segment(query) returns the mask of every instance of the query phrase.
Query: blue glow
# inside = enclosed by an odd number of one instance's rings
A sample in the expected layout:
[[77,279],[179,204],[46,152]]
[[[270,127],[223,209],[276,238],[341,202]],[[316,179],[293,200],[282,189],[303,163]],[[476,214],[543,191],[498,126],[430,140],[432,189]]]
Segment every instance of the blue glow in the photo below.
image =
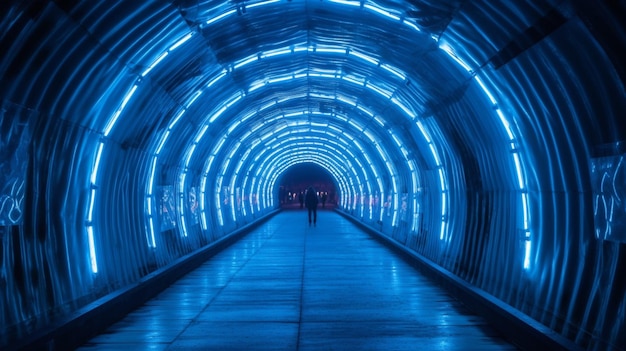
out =
[[442,164],[439,158],[438,154],[435,149],[433,143],[430,143],[429,146],[430,149],[434,159],[436,166],[440,167]]
[[381,88],[370,82],[365,83],[365,87],[383,96],[388,99],[390,99],[392,95],[392,93],[382,88]]
[[211,87],[224,77],[226,76],[227,72],[228,71],[224,70],[223,71],[210,81],[207,84],[206,88],[210,88]]
[[182,116],[186,111],[185,109],[181,109],[178,114],[177,114],[173,120],[169,125],[168,128],[169,130],[173,129],[173,128],[178,122]]
[[208,128],[208,125],[204,125],[194,140],[194,143],[197,143],[201,140]]
[[190,147],[188,153],[187,151],[187,156],[185,160],[184,167],[187,168],[188,168],[190,161],[191,158],[194,152],[195,152],[196,144],[192,144]]
[[148,194],[149,196],[153,195],[153,191],[152,191],[154,183],[154,179],[157,163],[158,158],[155,155],[152,160],[150,175],[148,183]]
[[168,55],[168,53],[167,51],[163,53],[141,74],[141,77],[144,77],[157,65]]
[[91,269],[93,273],[97,273],[98,272],[98,268],[96,255],[94,238],[93,227],[91,226],[87,226],[88,240],[89,249],[90,257]]
[[233,98],[225,104],[214,114],[209,118],[209,123],[213,123],[217,118],[231,106],[242,98],[242,97],[241,93]]
[[230,15],[235,13],[237,11],[234,9],[232,9],[228,11],[221,14],[206,21],[206,24],[209,25],[218,21]]
[[356,7],[360,7],[361,5],[360,1],[339,0],[338,0],[328,0],[331,2],[343,5],[346,5]]
[[362,130],[363,132],[363,127],[358,124],[354,120],[350,120],[347,122],[357,130],[361,132]]
[[279,0],[265,0],[267,1],[262,1],[257,3],[253,3],[245,6],[249,9],[257,7],[259,7],[274,3],[279,2]]
[[410,27],[416,31],[420,32],[421,30],[417,25],[413,23],[406,19],[402,21],[402,23]]
[[193,36],[193,32],[190,32],[178,41],[167,50],[170,51],[170,52],[174,50],[185,43],[186,42]]
[[105,137],[108,136],[128,102],[134,94],[138,86],[135,83],[131,89],[126,95],[117,111],[109,121],[105,128],[103,133]]
[[519,186],[519,187],[522,191],[525,187],[524,180],[522,173],[521,161],[520,160],[518,152],[514,152],[513,154],[515,165]]
[[374,113],[370,111],[370,110],[363,106],[359,105],[356,105],[357,109],[361,111],[367,115],[371,117],[374,117]]
[[235,69],[237,69],[242,67],[250,63],[254,62],[258,60],[258,56],[256,55],[254,55],[249,57],[235,63],[233,67]]
[[315,52],[320,53],[330,53],[345,54],[347,53],[347,49],[338,47],[332,47],[319,45],[315,47]]
[[97,177],[98,172],[102,154],[104,143],[101,141],[98,146],[97,153],[96,151],[96,156],[93,169],[92,168],[91,179],[91,184],[96,185]]
[[256,82],[258,83],[251,84],[249,88],[248,89],[248,93],[254,92],[255,91],[261,88],[262,88],[267,84],[264,82]]
[[446,189],[446,183],[444,174],[442,168],[439,168],[438,171],[439,176],[440,180],[441,190],[443,193]]
[[308,75],[308,77],[312,77],[327,78],[333,79],[337,78],[335,74],[321,73],[309,72]]
[[500,108],[496,109],[496,113],[497,113],[500,119],[500,120],[504,127],[510,140],[514,140],[514,137],[511,128],[510,124],[500,109],[498,109]]
[[487,88],[480,77],[476,76],[474,76],[474,78],[478,83],[491,102],[492,104],[496,105],[497,103],[497,102],[494,97],[491,93]]
[[266,58],[288,54],[292,52],[292,50],[288,48],[283,48],[279,49],[267,51],[261,54],[261,58]]
[[379,116],[375,116],[374,119],[381,127],[385,127],[385,123],[383,119]]
[[471,67],[459,58],[453,48],[449,46],[446,42],[440,42],[439,45],[440,49],[441,49],[446,53],[462,67],[468,72],[472,71]]
[[92,219],[93,221],[93,212],[95,201],[95,195],[96,191],[95,188],[92,188],[91,190],[91,194],[88,211],[88,215],[87,219],[88,225],[91,225]]
[[372,57],[362,53],[355,51],[348,51],[349,54],[359,58],[370,63],[374,65],[378,65],[379,63],[380,62],[376,59]]
[[395,68],[387,64],[381,64],[380,67],[391,73],[397,77],[404,81],[406,80],[406,76],[401,72]]
[[155,152],[156,155],[159,155],[170,133],[170,129],[166,130],[161,139],[157,148]]
[[528,194],[526,193],[522,193],[521,196],[522,200],[523,216],[523,226],[524,230],[528,230],[529,228],[528,208]]
[[337,99],[338,100],[352,106],[357,106],[357,102],[354,100],[348,98],[338,94]]
[[152,217],[152,198],[151,196],[147,196],[146,198],[146,202],[147,212],[150,218],[151,215]]
[[154,232],[154,226],[153,219],[151,216],[149,219],[149,223],[150,239],[149,246],[153,248],[156,248],[156,244]]
[[529,269],[530,267],[530,262],[531,246],[531,242],[529,236],[525,241],[525,252],[524,265],[524,269]]
[[185,106],[187,110],[198,98],[202,93],[202,91],[200,90],[196,92]]
[[416,115],[405,106],[396,98],[391,98],[391,101],[397,106],[403,110],[405,114],[409,116],[411,119],[415,119]]
[[181,212],[180,216],[181,230],[183,237],[187,237],[188,235],[186,226],[186,222],[183,212],[182,214],[182,209],[184,205],[184,201],[182,197],[180,200]]
[[367,4],[365,4],[364,7],[375,12],[391,19],[398,21],[400,20],[400,17],[392,13],[385,9],[380,8],[373,5]]
[[365,83],[365,78],[352,76],[353,75],[345,75],[347,76],[342,76],[341,79],[347,82],[361,86],[364,86],[366,82]]
[[440,234],[440,240],[443,240],[445,236],[445,231],[446,225],[445,221],[442,220]]
[[441,197],[441,209],[442,217],[444,217],[446,215],[447,211],[446,212],[447,207],[447,203],[446,198],[447,200],[446,193],[444,192],[442,192]]
[[[184,172],[180,174],[179,186],[180,200],[183,201],[184,187],[186,176],[186,172],[185,174]],[[180,211],[182,215],[184,207],[182,206],[181,206]],[[184,202],[181,202],[181,205],[185,205],[184,204]]]
[[426,141],[426,142],[430,144],[432,142],[429,136],[421,122],[422,121],[417,121],[417,123],[416,123],[420,131],[424,137]]

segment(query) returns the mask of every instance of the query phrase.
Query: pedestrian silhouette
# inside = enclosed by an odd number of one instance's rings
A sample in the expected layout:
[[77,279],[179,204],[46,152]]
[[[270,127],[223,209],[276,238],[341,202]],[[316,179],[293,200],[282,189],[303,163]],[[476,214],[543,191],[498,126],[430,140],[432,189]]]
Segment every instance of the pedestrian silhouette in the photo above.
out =
[[314,226],[316,225],[317,215],[317,208],[319,200],[314,188],[310,186],[307,191],[305,197],[305,204],[307,208],[308,212],[308,217],[309,225],[310,227],[312,222]]

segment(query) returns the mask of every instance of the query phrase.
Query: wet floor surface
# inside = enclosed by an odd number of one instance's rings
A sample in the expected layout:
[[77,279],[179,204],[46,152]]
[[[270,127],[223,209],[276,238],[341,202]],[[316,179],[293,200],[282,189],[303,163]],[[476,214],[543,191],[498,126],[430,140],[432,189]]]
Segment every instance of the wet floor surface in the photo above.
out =
[[282,212],[184,277],[100,335],[91,340],[79,350],[399,350],[513,350],[517,349],[503,339],[479,316],[475,315],[398,256],[339,215],[331,211],[320,211],[317,226],[309,228],[305,211],[290,210]]

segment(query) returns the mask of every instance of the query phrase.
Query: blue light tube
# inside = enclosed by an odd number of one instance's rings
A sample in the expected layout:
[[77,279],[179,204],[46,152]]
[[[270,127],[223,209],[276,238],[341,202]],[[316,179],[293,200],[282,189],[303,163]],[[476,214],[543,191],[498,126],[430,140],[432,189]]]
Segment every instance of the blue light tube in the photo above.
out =
[[105,142],[101,141],[98,146],[97,153],[96,151],[96,156],[90,179],[92,185],[96,185],[98,170],[99,172],[99,167],[101,159],[104,143]]
[[416,117],[416,115],[411,111],[403,104],[396,98],[394,97],[395,98],[391,98],[391,101],[397,106],[404,111],[404,113],[410,117],[411,119],[415,119]]
[[322,45],[317,45],[315,48],[315,52],[320,53],[327,53],[346,54],[348,50],[349,49],[339,47],[335,47]]
[[392,96],[392,92],[386,90],[368,81],[364,86],[369,89],[378,94],[385,97],[385,98],[390,99]]
[[531,246],[531,242],[530,240],[526,240],[525,243],[525,249],[524,266],[523,264],[524,269],[529,269],[530,267],[530,262]]
[[150,216],[149,221],[150,240],[150,241],[148,245],[152,248],[156,248],[156,243],[154,231],[154,221],[152,216],[151,218]]
[[497,105],[497,102],[494,97],[491,93],[487,88],[484,83],[480,77],[476,75],[475,77],[474,75],[474,80],[477,82],[489,99],[493,105]]
[[247,91],[249,92],[247,93],[251,93],[261,88],[262,88],[267,84],[264,82],[256,82],[252,84],[251,84]]
[[190,109],[189,108],[198,98],[202,93],[202,90],[199,90],[194,93],[194,94],[190,99],[188,103],[185,106],[186,109]]
[[499,117],[501,122],[505,129],[510,140],[512,141],[515,139],[512,132],[510,124],[502,112],[498,107],[496,110],[496,112]]
[[437,151],[436,151],[433,143],[428,144],[428,145],[431,151],[431,153],[433,156],[435,163],[437,167],[441,167],[442,165],[442,164],[439,158]]
[[406,79],[406,75],[394,67],[390,65],[384,63],[380,65],[380,67],[397,77],[403,81],[407,80]]
[[521,163],[518,152],[514,152],[513,154],[515,165],[518,180],[519,186],[521,190],[525,189],[524,179],[522,173],[522,168]]
[[359,1],[341,0],[329,0],[329,2],[355,7],[359,7],[361,6],[361,2]]
[[89,251],[90,257],[91,269],[94,274],[99,272],[98,271],[97,258],[96,259],[95,242],[94,237],[93,228],[90,224],[87,228],[88,238]]
[[174,50],[185,43],[186,42],[192,37],[194,33],[192,32],[190,32],[183,37],[168,49],[170,52]]
[[184,164],[184,168],[187,169],[189,165],[191,157],[195,151],[195,149],[197,144],[191,144],[191,145],[188,150],[186,158]]
[[393,20],[399,21],[400,17],[394,14],[393,14],[387,10],[370,4],[364,4],[365,8],[384,16],[389,18]]
[[526,193],[521,193],[521,197],[523,212],[523,229],[528,231],[529,227],[528,208],[528,194]]
[[161,54],[148,68],[141,73],[141,77],[144,77],[169,54],[167,51]]
[[279,0],[267,0],[263,1],[245,5],[248,9],[253,9],[251,8],[259,7],[274,3],[279,2]]
[[401,22],[404,24],[410,27],[414,30],[418,32],[421,32],[421,30],[417,25],[406,19],[405,19]]
[[432,143],[432,142],[421,121],[417,121],[416,123],[420,131],[424,137],[426,141],[428,144]]
[[94,188],[91,189],[91,194],[89,203],[87,220],[87,224],[90,225],[93,220],[93,213],[95,201],[96,189]]
[[261,58],[269,58],[275,56],[279,56],[291,53],[292,51],[291,49],[287,48],[278,48],[280,49],[266,51],[266,52],[261,53]]
[[227,72],[228,71],[224,69],[215,77],[208,83],[207,82],[206,88],[210,88],[211,87],[224,77],[226,76]]
[[230,15],[235,13],[237,11],[234,9],[232,9],[228,11],[221,14],[206,21],[205,24],[208,25],[212,24]]
[[135,84],[126,95],[118,109],[111,119],[109,121],[105,128],[103,133],[105,137],[108,136],[128,102],[134,94],[138,86]]
[[200,139],[201,140],[208,128],[208,125],[204,125],[201,129],[200,131],[194,140],[194,143],[199,143]]
[[467,71],[465,72],[471,73],[472,71],[471,67],[462,60],[457,56],[455,51],[452,47],[451,48],[447,42],[441,42],[440,40],[439,44],[439,48],[443,50],[445,53],[462,67]]
[[148,216],[151,217],[152,215],[152,198],[151,196],[147,196],[146,199],[146,205]]
[[357,102],[356,101],[343,96],[344,95],[337,95],[336,99],[339,101],[343,102],[351,106],[357,106]]
[[360,132],[362,132],[363,131],[363,127],[358,124],[353,120],[348,120],[348,123],[352,126],[357,130]]
[[349,50],[348,53],[349,54],[361,59],[374,65],[379,65],[379,61],[376,59],[368,55],[361,53],[357,51]]
[[284,76],[278,76],[267,80],[267,84],[272,84],[289,81],[294,80],[294,79],[293,75],[286,75]]
[[342,80],[353,84],[361,86],[365,86],[366,82],[365,78],[363,77],[356,77],[352,75],[346,75],[341,77]]
[[182,116],[186,111],[186,109],[182,108],[175,117],[172,121],[168,126],[168,130],[172,130],[174,127],[178,122]]
[[161,138],[160,142],[159,143],[155,152],[156,155],[159,155],[170,133],[170,131],[171,130],[167,129]]
[[153,195],[154,178],[157,164],[158,157],[154,156],[153,155],[150,171],[150,175],[148,183],[148,188],[147,195],[149,196]]

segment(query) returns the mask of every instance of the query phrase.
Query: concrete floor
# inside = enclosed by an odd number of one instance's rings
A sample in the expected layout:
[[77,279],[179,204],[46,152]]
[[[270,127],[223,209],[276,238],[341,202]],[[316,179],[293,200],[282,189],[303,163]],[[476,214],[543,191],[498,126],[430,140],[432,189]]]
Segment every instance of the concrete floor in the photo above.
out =
[[319,211],[317,227],[309,227],[304,210],[288,210],[280,213],[239,241],[214,257],[100,335],[91,340],[79,350],[392,350],[516,350],[514,346],[504,340],[480,317],[471,313],[462,305],[395,254],[339,215],[331,211]]

